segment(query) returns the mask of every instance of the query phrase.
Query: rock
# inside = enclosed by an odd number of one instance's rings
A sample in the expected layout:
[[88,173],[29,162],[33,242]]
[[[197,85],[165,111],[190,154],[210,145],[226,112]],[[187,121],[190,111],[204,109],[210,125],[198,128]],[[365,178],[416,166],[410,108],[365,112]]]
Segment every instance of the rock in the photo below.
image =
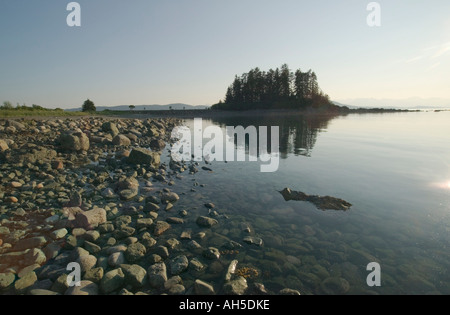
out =
[[64,228],[53,231],[50,235],[50,237],[55,240],[58,240],[64,238],[68,233],[67,229]]
[[71,134],[62,134],[59,139],[59,143],[60,143],[62,149],[68,151],[88,151],[90,146],[89,138],[84,133],[80,132],[75,132]]
[[202,253],[204,257],[211,260],[219,259],[220,257],[220,253],[218,249],[213,247],[210,247],[206,249]]
[[80,264],[81,270],[83,272],[85,272],[91,269],[95,266],[97,262],[97,258],[95,256],[91,255],[86,255],[79,257],[80,258],[76,261]]
[[10,149],[9,148],[9,147],[5,140],[0,139],[0,152],[4,152]]
[[252,236],[247,236],[245,237],[244,237],[243,241],[248,244],[259,246],[263,246],[263,240],[261,238]]
[[125,280],[125,276],[121,268],[117,268],[106,273],[100,282],[100,288],[103,293],[108,294],[116,290],[117,290],[123,286]]
[[194,291],[196,295],[215,295],[215,292],[213,286],[201,280],[197,279],[194,284]]
[[232,277],[233,274],[235,273],[238,262],[238,260],[233,260],[228,267],[225,277],[225,281],[230,281]]
[[14,287],[17,294],[25,294],[28,289],[33,286],[38,279],[36,274],[33,270],[33,272],[30,272],[21,278],[19,279],[14,283]]
[[216,219],[214,219],[209,217],[203,216],[199,216],[196,221],[197,225],[204,227],[209,227],[209,228],[219,223],[218,222]]
[[51,162],[51,165],[52,169],[56,170],[60,170],[64,168],[64,165],[63,161],[55,160]]
[[173,203],[179,200],[180,198],[177,193],[171,192],[163,192],[161,196],[161,201],[164,203]]
[[17,121],[13,120],[7,120],[6,125],[4,126],[9,127],[14,127],[16,130],[21,131],[22,131],[26,129],[26,126],[23,124]]
[[42,250],[38,248],[33,248],[24,255],[23,260],[26,266],[27,265],[31,265],[36,264],[41,265],[45,263],[47,259],[46,256]]
[[105,188],[101,193],[102,196],[107,199],[112,199],[117,197],[117,195],[115,194],[113,189],[109,188]]
[[126,189],[119,192],[119,197],[120,195],[121,200],[128,201],[132,199],[138,195],[138,190],[136,189],[134,190],[130,189]]
[[41,289],[33,289],[29,291],[29,295],[36,296],[49,296],[60,295],[60,293],[49,290]]
[[342,295],[348,292],[350,288],[350,287],[349,283],[345,279],[337,277],[331,277],[326,279],[321,283],[320,287],[323,292],[324,293],[328,295]]
[[282,295],[301,295],[301,294],[298,290],[288,289],[290,288],[286,288],[281,290],[280,290],[279,294]]
[[12,273],[0,273],[0,290],[4,289],[8,287],[14,283],[15,279],[15,275]]
[[159,236],[169,229],[171,227],[170,224],[164,221],[158,221],[154,224],[154,228],[153,233],[155,236]]
[[116,125],[112,122],[106,122],[102,124],[102,129],[104,132],[108,132],[113,137],[117,136],[119,133],[119,131]]
[[288,201],[294,200],[297,201],[307,201],[313,203],[318,209],[325,210],[337,210],[346,211],[353,205],[344,200],[333,197],[328,196],[322,197],[323,196],[308,195],[302,192],[293,191],[288,188],[286,188],[280,192],[285,200]]
[[202,271],[204,268],[204,266],[196,257],[189,262],[189,268],[194,271],[197,272]]
[[149,212],[156,211],[156,212],[160,210],[160,207],[156,204],[150,202],[145,205],[144,210],[145,211]]
[[30,238],[19,240],[15,245],[14,248],[15,251],[21,251],[27,249],[34,248],[38,248],[43,246],[47,243],[47,239],[43,236],[38,236]]
[[4,201],[6,203],[17,203],[19,201],[17,197],[11,196],[9,196],[5,198]]
[[146,149],[140,148],[134,148],[131,152],[128,158],[128,163],[132,164],[145,165],[150,165],[156,168],[159,167],[160,163],[160,156],[158,153],[150,151]]
[[147,273],[150,286],[154,288],[161,288],[168,279],[167,276],[167,271],[166,266],[162,261],[161,263],[157,263],[150,266]]
[[132,263],[136,262],[140,260],[145,256],[146,252],[146,248],[143,244],[139,243],[135,243],[130,245],[129,245],[126,251],[125,252],[125,258],[126,258],[128,262]]
[[211,209],[215,208],[215,205],[212,203],[207,203],[203,205],[208,209]]
[[84,228],[86,230],[92,230],[98,227],[98,225],[106,222],[107,221],[106,212],[104,209],[100,208],[95,208],[95,209],[88,211],[82,212],[77,214],[75,220],[75,225],[78,227]]
[[183,230],[180,236],[180,239],[183,240],[191,240],[192,236],[192,231],[190,230],[185,230],[184,232]]
[[225,294],[228,295],[244,295],[248,287],[246,279],[242,277],[238,277],[237,279],[230,281],[226,283],[225,284],[223,288]]
[[149,218],[139,218],[141,219],[137,219],[136,225],[138,229],[145,228],[150,228],[153,224],[153,219]]
[[176,257],[170,261],[170,266],[171,274],[174,275],[178,275],[183,272],[187,270],[189,263],[188,259],[185,255],[181,255]]
[[176,224],[184,224],[184,220],[182,218],[174,217],[170,217],[165,220],[169,223]]
[[89,253],[94,255],[98,253],[102,250],[100,246],[91,242],[87,241],[84,242],[84,247]]
[[136,264],[132,265],[123,264],[120,266],[125,276],[125,280],[126,284],[129,284],[134,287],[137,288],[144,286],[147,274],[147,272],[144,268]]
[[130,146],[131,144],[131,142],[129,138],[124,135],[117,135],[113,138],[112,142],[114,145],[123,146]]
[[150,148],[153,150],[158,151],[162,151],[166,147],[166,143],[163,140],[159,139],[152,139],[150,143]]
[[116,239],[120,240],[131,236],[135,233],[135,229],[131,227],[127,226],[123,226],[119,229],[114,230],[113,235]]
[[125,256],[123,252],[117,252],[110,254],[110,256],[108,258],[108,264],[112,267],[117,267],[125,263]]
[[73,295],[77,296],[84,295],[97,295],[99,294],[99,290],[97,284],[96,284],[91,281],[87,280],[84,280],[80,282],[80,286],[77,286],[69,287],[65,293],[65,295]]
[[87,280],[91,281],[95,283],[99,283],[102,278],[103,278],[104,274],[104,269],[101,267],[97,267],[91,269],[86,272],[83,278],[86,280]]

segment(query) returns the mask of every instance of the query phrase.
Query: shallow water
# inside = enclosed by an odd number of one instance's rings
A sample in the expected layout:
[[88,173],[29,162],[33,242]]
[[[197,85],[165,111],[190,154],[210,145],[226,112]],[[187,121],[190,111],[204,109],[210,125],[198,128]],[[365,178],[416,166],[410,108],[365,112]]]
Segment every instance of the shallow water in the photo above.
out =
[[[220,224],[208,231],[202,245],[221,246],[227,238],[240,242],[249,234],[243,230],[249,225],[251,235],[263,238],[263,247],[246,245],[239,252],[225,253],[224,259],[239,259],[239,265],[258,269],[258,276],[248,280],[264,283],[267,289],[275,291],[287,287],[298,290],[304,294],[425,294],[450,294],[450,157],[450,112],[419,112],[414,113],[371,114],[330,117],[319,116],[279,117],[239,117],[207,120],[203,118],[203,126],[219,125],[225,133],[225,126],[280,126],[280,163],[278,171],[271,173],[260,173],[260,162],[212,162],[209,166],[214,172],[201,171],[204,162],[200,162],[199,172],[194,175],[183,173],[184,180],[176,182],[177,190],[186,192],[177,206],[202,215],[208,212],[199,204],[213,201],[219,214],[226,214],[229,219],[220,219]],[[343,199],[353,204],[349,211],[321,211],[308,202],[292,201],[286,202],[279,192],[286,187],[312,195],[327,195]],[[378,262],[381,267],[381,287],[368,287],[366,280],[370,272],[365,269],[370,262]],[[220,273],[223,266],[211,266],[208,271],[211,282]],[[194,120],[185,120],[184,124],[192,129]]]

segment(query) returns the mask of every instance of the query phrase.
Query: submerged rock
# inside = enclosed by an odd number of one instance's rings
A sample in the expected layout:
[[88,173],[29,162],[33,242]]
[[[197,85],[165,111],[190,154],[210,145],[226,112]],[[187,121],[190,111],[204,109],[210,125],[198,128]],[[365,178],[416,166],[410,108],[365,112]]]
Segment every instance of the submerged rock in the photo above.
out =
[[302,192],[294,191],[288,188],[286,188],[280,192],[286,201],[292,201],[290,200],[301,201],[307,201],[313,203],[318,209],[325,210],[338,210],[345,211],[349,210],[352,205],[348,202],[344,200],[337,198],[328,196],[324,196],[308,195]]

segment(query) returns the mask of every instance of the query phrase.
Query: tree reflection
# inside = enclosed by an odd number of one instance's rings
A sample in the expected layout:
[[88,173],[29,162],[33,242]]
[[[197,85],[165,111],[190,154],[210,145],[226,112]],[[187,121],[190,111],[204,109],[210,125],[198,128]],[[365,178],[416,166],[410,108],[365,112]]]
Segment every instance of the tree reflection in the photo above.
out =
[[[327,129],[330,121],[337,116],[335,115],[309,114],[301,114],[296,113],[291,115],[271,114],[267,114],[255,116],[250,116],[246,115],[240,116],[215,117],[210,120],[223,128],[227,126],[242,126],[246,128],[253,125],[259,131],[259,126],[268,126],[268,132],[267,147],[269,154],[271,146],[270,139],[271,137],[270,132],[271,126],[278,126],[280,134],[279,147],[280,157],[286,159],[290,154],[307,156],[311,156],[315,144],[319,133]],[[246,151],[248,154],[248,141],[246,141]],[[237,139],[234,138],[235,145],[237,145]],[[260,152],[259,146],[257,152]]]

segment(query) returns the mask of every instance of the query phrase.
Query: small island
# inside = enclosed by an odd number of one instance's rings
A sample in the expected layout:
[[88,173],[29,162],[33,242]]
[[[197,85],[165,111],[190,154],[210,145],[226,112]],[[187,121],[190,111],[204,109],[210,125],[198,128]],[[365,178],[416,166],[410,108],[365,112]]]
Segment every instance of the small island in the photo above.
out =
[[311,69],[305,72],[300,69],[292,72],[287,64],[283,64],[281,68],[271,69],[267,71],[262,71],[257,67],[239,76],[236,75],[232,84],[228,88],[224,100],[212,106],[211,109],[217,111],[240,111],[263,110],[293,110],[335,114],[358,113],[401,112],[406,112],[410,110],[378,108],[364,108],[352,109],[346,106],[339,106],[333,103],[328,95],[320,88],[316,73]]

